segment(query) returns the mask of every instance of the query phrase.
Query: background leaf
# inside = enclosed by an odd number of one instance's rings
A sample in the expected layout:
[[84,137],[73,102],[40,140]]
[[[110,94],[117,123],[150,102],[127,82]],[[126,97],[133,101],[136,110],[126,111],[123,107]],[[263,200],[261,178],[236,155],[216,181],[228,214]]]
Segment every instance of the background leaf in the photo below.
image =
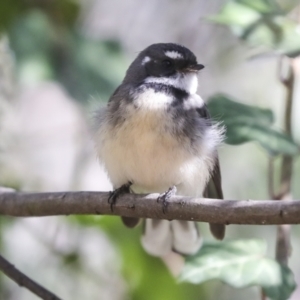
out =
[[271,110],[242,104],[232,100],[227,96],[221,94],[210,97],[208,104],[208,108],[213,119],[220,121],[226,126],[226,138],[225,142],[232,145],[236,145],[251,141],[256,141],[272,155],[282,154],[295,155],[299,153],[299,146],[287,135],[271,128],[271,124],[273,123],[273,114]]
[[80,7],[79,1],[69,0],[38,1],[34,0],[26,1],[20,0],[16,0],[12,3],[7,1],[0,1],[0,32],[9,29],[12,24],[17,20],[25,15],[31,11],[38,10],[42,12],[48,16],[55,24],[67,27],[74,25],[78,18]]
[[274,121],[273,112],[269,109],[263,109],[258,107],[246,105],[235,101],[229,96],[222,94],[217,94],[217,95],[210,97],[208,101],[208,106],[211,114],[215,119],[224,121],[224,119],[233,120],[231,119],[243,121],[247,120],[248,122],[253,121],[251,122],[258,123],[262,125],[271,125]]
[[253,1],[245,0],[232,0],[227,3],[219,14],[211,17],[209,19],[217,23],[229,26],[233,33],[250,44],[256,46],[262,46],[270,50],[274,50],[279,53],[294,57],[300,54],[300,35],[297,22],[295,22],[285,15],[298,3],[295,1],[287,1],[287,4],[283,5],[284,4],[279,5],[276,1],[271,1],[257,0]]
[[219,279],[228,284],[234,287],[239,288],[255,285],[261,286],[268,297],[277,300],[284,300],[288,298],[296,287],[291,270],[286,267],[283,267],[274,260],[264,256],[266,249],[266,243],[260,240],[240,240],[220,243],[205,244],[196,255],[192,256],[186,258],[185,266],[179,278],[180,281],[187,281],[196,284],[212,279]]
[[101,99],[107,101],[118,84],[122,81],[128,62],[122,52],[121,48],[117,42],[92,40],[73,30],[63,30],[61,33],[61,27],[53,23],[53,19],[46,14],[41,10],[36,9],[29,13],[26,13],[12,24],[10,31],[10,38],[11,46],[15,53],[20,81],[27,83],[34,83],[46,80],[56,80],[63,84],[72,97],[83,102],[92,97]]

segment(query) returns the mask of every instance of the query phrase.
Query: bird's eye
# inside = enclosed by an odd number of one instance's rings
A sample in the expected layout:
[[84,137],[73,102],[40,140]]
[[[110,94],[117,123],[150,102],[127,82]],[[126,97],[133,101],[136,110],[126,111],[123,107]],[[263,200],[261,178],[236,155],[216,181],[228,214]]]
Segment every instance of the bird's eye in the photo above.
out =
[[173,63],[171,60],[167,59],[163,60],[162,62],[165,67],[170,67],[174,64]]

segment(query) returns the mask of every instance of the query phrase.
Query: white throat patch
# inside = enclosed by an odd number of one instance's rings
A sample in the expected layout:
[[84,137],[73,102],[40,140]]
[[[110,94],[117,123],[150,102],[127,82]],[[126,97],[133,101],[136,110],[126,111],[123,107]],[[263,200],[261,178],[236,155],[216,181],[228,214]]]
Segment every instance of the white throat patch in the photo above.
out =
[[172,86],[183,90],[190,94],[194,94],[197,92],[198,82],[197,74],[195,73],[176,73],[176,75],[171,77],[150,77],[146,78],[145,83],[159,83]]

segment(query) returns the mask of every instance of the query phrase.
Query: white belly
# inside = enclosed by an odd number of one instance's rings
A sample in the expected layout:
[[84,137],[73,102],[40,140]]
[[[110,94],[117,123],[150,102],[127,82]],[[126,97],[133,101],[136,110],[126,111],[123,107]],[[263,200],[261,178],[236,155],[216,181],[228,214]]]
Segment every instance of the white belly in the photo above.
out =
[[103,163],[115,189],[128,181],[133,181],[132,189],[138,193],[163,192],[173,185],[177,187],[178,194],[193,196],[201,196],[209,177],[209,173],[213,160],[208,157],[206,152],[202,156],[200,146],[198,155],[190,151],[183,141],[179,141],[169,132],[165,130],[165,126],[170,123],[169,116],[165,114],[165,110],[157,104],[156,109],[139,109],[128,115],[125,122],[118,129],[112,127],[105,122],[98,132],[98,136],[96,145],[100,159]]

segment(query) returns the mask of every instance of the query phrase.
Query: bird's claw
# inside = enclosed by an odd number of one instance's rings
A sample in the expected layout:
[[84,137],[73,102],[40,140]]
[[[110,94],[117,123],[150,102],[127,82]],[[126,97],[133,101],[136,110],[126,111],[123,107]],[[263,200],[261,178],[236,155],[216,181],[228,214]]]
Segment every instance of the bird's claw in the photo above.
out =
[[130,193],[130,187],[132,184],[133,183],[129,181],[128,183],[124,184],[118,188],[114,189],[116,190],[111,191],[108,198],[108,202],[110,205],[111,212],[113,212],[113,208],[116,203],[118,197],[124,194],[129,193]]
[[175,195],[177,190],[176,186],[171,186],[167,191],[163,193],[157,198],[157,202],[162,202],[162,210],[164,214],[167,212],[167,208],[169,203],[168,201],[171,197]]

